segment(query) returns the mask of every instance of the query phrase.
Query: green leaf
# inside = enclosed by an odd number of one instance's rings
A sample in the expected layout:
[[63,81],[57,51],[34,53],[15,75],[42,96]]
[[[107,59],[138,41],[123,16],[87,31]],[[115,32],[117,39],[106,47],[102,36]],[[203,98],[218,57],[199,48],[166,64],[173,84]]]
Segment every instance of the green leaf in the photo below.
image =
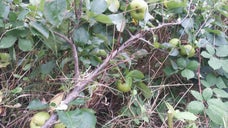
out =
[[195,121],[197,118],[193,113],[189,112],[185,112],[175,111],[174,116],[176,118],[180,120],[184,120]]
[[228,45],[223,45],[217,48],[216,49],[216,55],[219,57],[227,57],[228,56],[228,52],[227,48],[228,50]]
[[103,14],[99,14],[95,16],[94,19],[99,22],[107,24],[112,24],[112,22],[110,18],[109,17],[109,16]]
[[209,98],[210,100],[213,94],[213,92],[211,88],[207,88],[203,90],[202,95],[205,101],[206,99],[206,102]]
[[220,69],[222,65],[219,59],[215,57],[211,57],[209,61],[208,62],[208,63],[210,66],[211,67],[215,70]]
[[206,49],[210,55],[214,55],[215,53],[215,49],[216,48],[212,47],[212,45],[206,45]]
[[194,27],[194,22],[193,18],[187,18],[181,23],[182,27],[184,27],[186,29],[190,29]]
[[42,74],[48,74],[52,71],[55,66],[55,62],[54,61],[50,61],[46,63],[41,65],[40,70]]
[[124,29],[126,24],[125,15],[124,17],[123,13],[118,13],[120,14],[113,14],[109,15],[109,17],[111,20],[113,24],[115,24],[118,31],[123,32]]
[[148,99],[152,98],[152,93],[149,87],[144,84],[145,83],[139,82],[137,83],[136,84],[136,85],[140,90],[145,98]]
[[128,74],[127,72],[126,78],[129,77],[133,78],[134,79],[143,79],[144,77],[144,75],[141,71],[137,70],[134,70],[130,71]]
[[188,69],[183,69],[185,70],[181,71],[181,75],[189,80],[189,79],[194,78],[195,75],[193,71]]
[[208,110],[207,108],[205,112],[206,112],[206,113],[213,122],[220,125],[223,125],[224,121],[224,119],[226,119],[225,121],[228,121],[227,118],[228,120],[227,116],[228,118],[228,109],[226,105],[219,99],[211,99],[207,101],[208,106]]
[[105,0],[93,0],[91,3],[91,11],[97,14],[102,14],[107,8],[107,4]]
[[81,42],[86,44],[89,40],[90,35],[89,34],[87,30],[83,27],[81,27],[79,28],[74,30],[73,35],[73,40],[76,42]]
[[215,88],[214,87],[213,91],[216,95],[218,98],[228,98],[228,93],[225,91],[221,89]]
[[10,63],[10,55],[7,53],[0,53],[0,68],[2,68],[7,67]]
[[0,18],[7,19],[10,9],[10,7],[4,4],[2,0],[0,2]]
[[62,21],[64,18],[64,16],[66,12],[67,5],[66,0],[53,0],[51,1],[45,1],[44,8],[44,15],[47,20],[53,25],[55,26],[59,26],[62,22]]
[[214,55],[212,55],[205,51],[203,51],[202,53],[201,51],[201,56],[203,56],[205,58],[210,58]]
[[187,106],[188,111],[193,112],[191,113],[197,114],[201,113],[204,109],[204,104],[200,101],[191,101]]
[[68,128],[95,128],[96,122],[97,121],[93,111],[90,109],[77,109],[73,111],[66,111],[68,112],[61,111],[57,111],[58,116],[61,122]]
[[225,83],[221,77],[218,77],[216,81],[216,85],[219,89],[226,88],[227,87]]
[[49,36],[49,30],[44,26],[40,23],[38,22],[31,22],[30,25],[40,33],[46,38],[50,37]]
[[178,58],[176,64],[177,62],[177,64],[179,67],[184,68],[187,66],[187,60],[184,58]]
[[170,76],[176,73],[177,73],[178,70],[174,70],[171,66],[168,66],[163,69],[163,70],[166,76]]
[[106,0],[106,1],[108,5],[108,9],[112,12],[114,12],[114,13],[118,11],[120,4],[119,0]]
[[186,68],[187,68],[191,70],[197,70],[199,66],[199,63],[197,61],[193,60],[188,63]]
[[0,49],[8,48],[12,47],[15,43],[17,39],[17,37],[9,35],[10,36],[6,36],[1,39],[0,44]]
[[33,46],[33,42],[31,40],[25,39],[19,39],[19,40],[18,44],[20,49],[23,51],[28,51],[32,50]]
[[226,72],[228,73],[228,59],[224,60],[220,60],[221,66],[222,64],[222,69]]
[[48,104],[42,103],[40,100],[36,99],[34,100],[32,100],[29,104],[27,108],[30,110],[42,110],[48,108]]
[[23,9],[25,10],[21,11],[17,18],[19,20],[24,20],[25,19],[27,14],[30,12],[28,9]]
[[206,76],[206,80],[211,86],[216,84],[217,82],[217,77],[213,74],[211,73]]
[[190,92],[197,100],[202,101],[203,101],[203,97],[202,96],[198,91],[192,90]]

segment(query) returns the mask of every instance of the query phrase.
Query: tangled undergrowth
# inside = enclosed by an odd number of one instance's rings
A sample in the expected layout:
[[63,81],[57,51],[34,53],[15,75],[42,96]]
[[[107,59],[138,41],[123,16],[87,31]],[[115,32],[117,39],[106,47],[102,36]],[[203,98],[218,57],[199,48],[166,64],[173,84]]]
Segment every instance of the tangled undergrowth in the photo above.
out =
[[[7,128],[34,128],[31,124],[34,120],[34,115],[40,112],[49,113],[50,117],[42,127],[57,127],[56,124],[60,124],[64,127],[75,128],[161,128],[166,127],[171,128],[222,127],[227,128],[228,117],[227,102],[228,94],[227,90],[228,76],[228,45],[227,28],[228,7],[226,1],[202,0],[186,0],[182,1],[176,0],[129,0],[84,0],[32,0],[28,3],[22,0],[2,0],[0,4],[0,127]],[[139,3],[143,1],[143,6]]]

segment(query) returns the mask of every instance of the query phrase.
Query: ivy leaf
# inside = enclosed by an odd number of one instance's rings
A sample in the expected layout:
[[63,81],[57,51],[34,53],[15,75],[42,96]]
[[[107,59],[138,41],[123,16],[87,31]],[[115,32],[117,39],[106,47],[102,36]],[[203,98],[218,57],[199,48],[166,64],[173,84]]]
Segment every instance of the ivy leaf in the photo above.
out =
[[65,111],[57,111],[58,116],[61,122],[68,128],[95,128],[96,122],[96,118],[93,111],[90,109],[76,109],[78,110],[63,112]]
[[184,77],[186,77],[189,81],[189,79],[194,78],[195,75],[193,71],[189,69],[183,69],[185,70],[181,71],[181,75]]
[[62,22],[62,21],[64,18],[64,16],[67,6],[66,0],[53,0],[51,1],[45,1],[44,8],[44,15],[47,20],[54,26],[59,26]]
[[222,65],[219,59],[215,57],[211,57],[209,61],[208,62],[208,63],[210,66],[211,67],[215,70],[220,69]]
[[1,39],[0,44],[0,49],[8,48],[12,47],[15,43],[17,39],[17,37],[9,35],[10,36],[6,36]]

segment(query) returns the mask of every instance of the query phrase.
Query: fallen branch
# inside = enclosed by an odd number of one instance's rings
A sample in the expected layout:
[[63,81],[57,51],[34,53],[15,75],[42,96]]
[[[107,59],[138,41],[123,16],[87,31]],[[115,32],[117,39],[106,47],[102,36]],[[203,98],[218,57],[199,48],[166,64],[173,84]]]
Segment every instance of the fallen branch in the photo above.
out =
[[[175,23],[169,23],[163,24],[145,31],[135,34],[137,35],[130,36],[132,37],[125,42],[117,49],[110,53],[106,58],[101,65],[88,75],[89,76],[81,80],[76,82],[74,86],[74,88],[66,97],[62,102],[67,105],[68,104],[76,98],[78,97],[80,92],[91,82],[92,82],[95,77],[99,75],[102,70],[109,64],[110,60],[114,59],[118,54],[128,47],[135,43],[142,38],[147,31],[151,31],[156,30],[163,27],[177,25],[181,24],[183,22],[179,22]],[[57,119],[57,117],[56,113],[53,113],[49,119],[45,124],[42,128],[48,128],[52,126]],[[62,35],[56,32],[54,33],[64,39],[65,36]],[[71,42],[70,44],[72,47],[72,49],[74,49],[74,46],[76,45],[71,45]],[[74,50],[73,52],[74,57],[75,55]],[[78,61],[77,63],[74,64],[78,64]],[[65,40],[67,41],[66,38]]]

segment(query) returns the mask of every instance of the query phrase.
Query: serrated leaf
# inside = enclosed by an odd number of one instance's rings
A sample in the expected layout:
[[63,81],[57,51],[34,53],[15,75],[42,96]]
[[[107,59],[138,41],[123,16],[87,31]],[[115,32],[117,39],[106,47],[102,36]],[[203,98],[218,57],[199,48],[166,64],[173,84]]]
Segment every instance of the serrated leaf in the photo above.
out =
[[193,112],[191,113],[197,114],[201,113],[204,109],[204,104],[202,102],[198,101],[191,101],[187,106],[188,111]]
[[215,85],[217,82],[217,77],[213,74],[211,73],[206,76],[206,81],[211,85]]
[[185,70],[181,71],[181,75],[189,80],[189,79],[194,78],[195,75],[193,71],[188,69],[183,69]]
[[36,22],[31,22],[30,25],[35,29],[46,38],[50,37],[49,36],[49,32],[48,29],[41,24],[42,23]]
[[208,63],[210,66],[211,67],[215,70],[220,69],[222,65],[219,59],[215,57],[211,57],[208,62]]
[[227,57],[228,56],[228,52],[227,48],[228,50],[228,45],[224,45],[219,47],[216,49],[216,55],[219,57]]
[[211,98],[213,94],[213,92],[211,88],[207,88],[203,90],[202,95],[205,101],[206,100],[211,99]]
[[215,93],[217,97],[222,98],[228,98],[228,93],[225,91],[221,89],[215,88],[213,90],[214,94]]
[[210,58],[214,55],[212,55],[205,51],[203,51],[202,53],[201,51],[201,56],[203,56],[205,58]]
[[228,73],[228,59],[224,60],[220,60],[221,66],[222,64],[222,69],[226,72]]
[[9,35],[10,36],[6,36],[1,39],[0,44],[0,49],[3,49],[12,47],[15,43],[17,39],[17,37]]
[[42,110],[48,108],[48,104],[44,103],[43,104],[40,100],[36,99],[34,100],[32,100],[29,104],[27,108],[30,110]]
[[57,111],[58,116],[61,122],[68,128],[95,128],[96,122],[97,121],[93,111],[89,109],[76,109],[78,110],[63,112],[65,111]]
[[227,87],[225,83],[221,77],[218,77],[216,81],[216,85],[219,89],[226,88]]
[[208,45],[210,44],[206,45],[206,49],[210,55],[214,55],[215,53],[215,48],[211,46],[213,45]]
[[197,100],[202,101],[203,101],[203,97],[202,96],[198,91],[192,90],[190,91],[191,93]]
[[134,78],[137,79],[143,79],[144,77],[144,75],[141,71],[137,70],[134,70],[130,71],[128,74],[127,72],[126,78],[129,77],[133,78],[134,80]]
[[62,22],[62,21],[64,18],[65,13],[67,6],[66,0],[54,0],[50,1],[45,1],[44,8],[44,15],[47,20],[53,25],[55,26],[59,26]]
[[224,119],[227,119],[228,113],[228,109],[227,107],[221,100],[217,99],[211,99],[207,101],[208,105],[208,109],[206,109],[205,113],[206,111],[206,113],[213,122],[220,125],[223,125],[224,121]]
[[33,42],[31,40],[25,39],[19,39],[19,40],[18,44],[20,49],[23,51],[28,51],[32,50],[33,46]]
[[91,6],[90,7],[92,12],[96,13],[97,14],[102,14],[107,8],[107,4],[105,0],[94,0],[91,2]]
[[176,111],[174,115],[174,117],[180,120],[184,120],[195,121],[197,118],[193,113],[189,112],[182,112]]

